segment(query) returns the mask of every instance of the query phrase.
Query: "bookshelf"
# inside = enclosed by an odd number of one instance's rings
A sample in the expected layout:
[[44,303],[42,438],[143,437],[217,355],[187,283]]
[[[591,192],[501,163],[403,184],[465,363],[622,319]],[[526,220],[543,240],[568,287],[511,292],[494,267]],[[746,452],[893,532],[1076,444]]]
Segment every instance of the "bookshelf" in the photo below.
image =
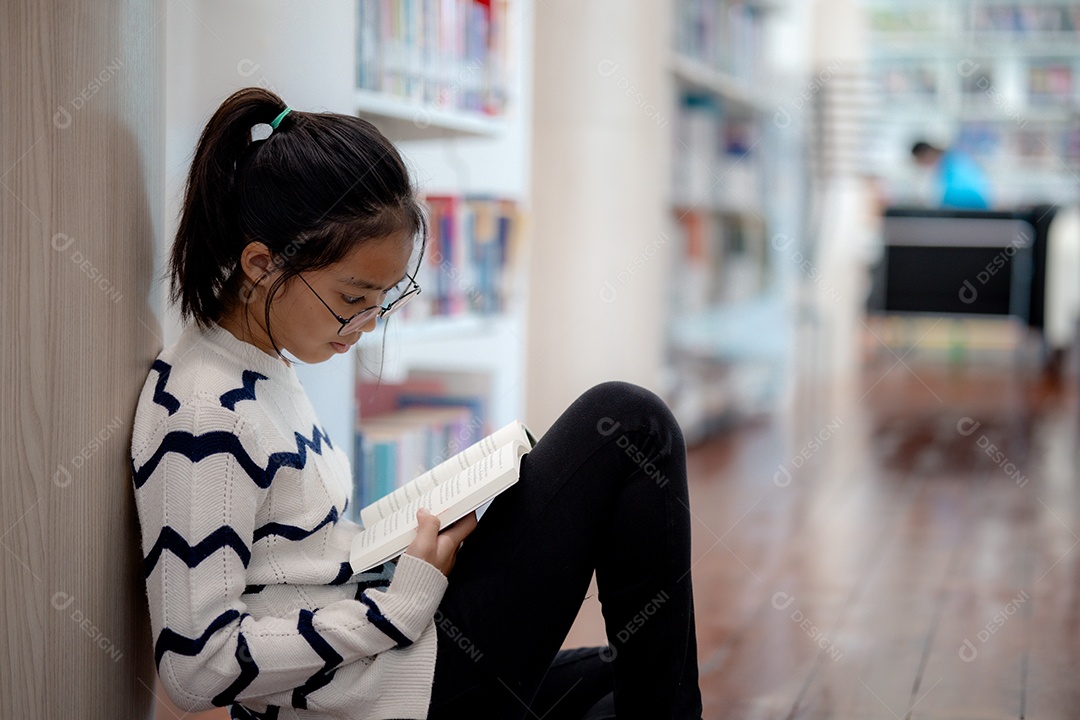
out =
[[356,69],[354,102],[357,113],[372,120],[392,139],[402,141],[463,136],[493,137],[504,130],[509,93],[509,36],[507,0],[405,0],[393,3],[376,0],[356,0]]
[[703,59],[688,56],[679,50],[673,50],[669,63],[670,70],[676,81],[685,88],[698,90],[710,95],[723,99],[732,106],[746,112],[765,111],[768,106],[768,98],[754,87],[730,74],[707,64]]
[[357,344],[355,374],[356,408],[353,456],[358,508],[434,464],[437,460],[522,415],[524,378],[524,253],[527,193],[524,179],[529,136],[522,119],[529,102],[521,68],[527,65],[528,16],[516,0],[405,0],[399,3],[360,0],[357,6],[355,86],[352,93],[353,108],[395,142],[416,178],[429,212],[429,242],[417,279],[422,289],[419,296]]
[[[379,374],[387,384],[404,383],[413,372],[481,372],[489,375],[484,427],[498,427],[520,416],[520,394],[523,354],[521,289],[524,273],[524,220],[516,203],[510,200],[439,195],[426,200],[432,206],[453,202],[461,212],[451,217],[435,209],[429,210],[430,223],[429,246],[417,278],[422,293],[374,333],[364,334],[358,343],[359,382],[367,382],[372,374]],[[477,227],[476,212],[502,212],[485,221],[498,236],[479,243],[471,227]],[[454,227],[453,242],[448,244],[446,226]],[[360,419],[364,418],[364,399],[360,399]],[[481,256],[476,247],[489,246]]]
[[777,296],[779,268],[769,238],[775,231],[773,217],[780,211],[777,194],[768,192],[774,171],[770,137],[777,129],[772,117],[779,103],[767,93],[764,40],[768,9],[761,4],[731,0],[676,0],[674,34],[668,66],[675,111],[668,228],[675,245],[670,299],[673,310],[667,333],[667,398],[689,442],[696,442],[724,424],[771,409],[778,397],[789,335],[783,301]]
[[928,200],[927,182],[911,165],[908,152],[914,139],[925,135],[942,144],[957,146],[973,155],[989,174],[996,204],[1007,207],[1042,202],[1071,202],[1080,197],[1074,178],[1080,163],[1080,81],[1080,5],[1068,0],[961,0],[939,4],[924,0],[863,0],[870,22],[870,67],[888,110],[871,126],[873,168],[887,180],[892,201],[904,205]]
[[408,141],[462,137],[496,137],[505,132],[506,124],[504,120],[470,111],[444,109],[378,93],[370,90],[357,89],[354,98],[355,113],[375,123],[388,136],[397,141]]

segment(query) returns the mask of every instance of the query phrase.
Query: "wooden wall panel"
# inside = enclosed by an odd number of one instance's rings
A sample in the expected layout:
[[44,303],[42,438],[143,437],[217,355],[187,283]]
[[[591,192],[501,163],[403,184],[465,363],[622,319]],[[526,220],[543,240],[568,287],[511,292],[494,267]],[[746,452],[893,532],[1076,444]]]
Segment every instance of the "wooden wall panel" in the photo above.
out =
[[54,718],[152,718],[153,656],[141,574],[137,524],[128,461],[131,422],[138,393],[161,342],[153,305],[154,246],[162,221],[164,2],[9,0],[0,7],[0,73],[3,101],[0,105],[0,298],[2,302],[0,373],[0,618],[4,672],[0,674],[0,717],[27,720]]

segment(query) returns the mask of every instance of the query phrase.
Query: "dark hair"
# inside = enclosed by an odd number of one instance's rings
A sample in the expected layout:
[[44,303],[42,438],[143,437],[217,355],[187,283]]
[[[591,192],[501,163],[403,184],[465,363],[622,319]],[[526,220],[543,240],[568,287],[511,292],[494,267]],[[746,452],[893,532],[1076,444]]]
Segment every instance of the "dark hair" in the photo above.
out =
[[913,156],[918,157],[928,153],[938,153],[942,152],[941,149],[925,141],[921,140],[915,143],[912,147],[911,152]]
[[290,110],[266,139],[252,140],[252,128],[259,123],[268,124],[287,107],[280,97],[265,88],[251,87],[235,91],[216,109],[200,136],[188,176],[184,202],[170,261],[172,302],[179,302],[181,317],[207,327],[247,301],[253,288],[240,267],[241,252],[249,242],[259,240],[268,247],[282,273],[268,289],[265,306],[266,329],[276,352],[281,353],[270,329],[270,304],[280,287],[299,272],[323,268],[337,262],[360,244],[404,231],[421,240],[420,258],[427,243],[427,222],[405,164],[394,145],[369,122],[358,117],[330,112],[312,113]]

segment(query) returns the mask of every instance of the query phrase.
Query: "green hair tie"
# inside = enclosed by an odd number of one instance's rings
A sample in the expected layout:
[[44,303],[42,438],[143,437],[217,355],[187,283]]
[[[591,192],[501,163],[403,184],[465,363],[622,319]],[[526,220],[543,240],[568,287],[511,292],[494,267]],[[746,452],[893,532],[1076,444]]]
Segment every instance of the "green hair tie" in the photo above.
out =
[[292,107],[286,107],[276,118],[269,123],[272,128],[276,130],[281,120],[291,111]]

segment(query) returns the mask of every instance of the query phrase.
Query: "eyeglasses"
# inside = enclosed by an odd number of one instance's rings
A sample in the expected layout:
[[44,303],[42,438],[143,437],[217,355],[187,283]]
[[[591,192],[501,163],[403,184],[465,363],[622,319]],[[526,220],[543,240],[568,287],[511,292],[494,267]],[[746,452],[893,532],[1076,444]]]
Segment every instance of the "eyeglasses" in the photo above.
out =
[[348,318],[342,318],[328,305],[297,271],[296,274],[341,324],[338,334],[340,336],[348,335],[356,332],[375,317],[386,317],[406,304],[411,298],[420,293],[420,287],[411,275],[405,274],[409,281],[404,291],[384,306],[375,305],[362,309]]

